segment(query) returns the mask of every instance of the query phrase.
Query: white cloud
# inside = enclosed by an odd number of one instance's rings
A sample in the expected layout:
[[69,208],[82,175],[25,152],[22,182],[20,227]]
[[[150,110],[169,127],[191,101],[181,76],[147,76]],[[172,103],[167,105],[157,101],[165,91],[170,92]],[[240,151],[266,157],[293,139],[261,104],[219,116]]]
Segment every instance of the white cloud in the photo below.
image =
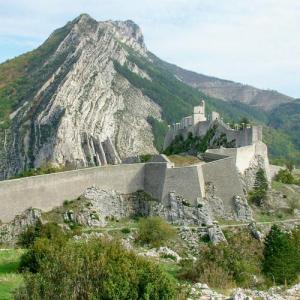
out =
[[255,85],[259,87],[276,89],[295,96],[300,96],[300,39],[298,38],[300,25],[300,0],[154,0],[146,0],[142,1],[134,0],[63,0],[45,0],[41,1],[27,0],[12,0],[8,1],[0,0],[0,61],[8,57],[10,53],[2,49],[3,41],[9,38],[17,43],[24,42],[24,52],[28,47],[28,43],[36,46],[43,40],[55,29],[85,11],[98,20],[115,19],[132,19],[142,27],[147,45],[150,50],[162,58],[181,66],[202,73],[221,77]]

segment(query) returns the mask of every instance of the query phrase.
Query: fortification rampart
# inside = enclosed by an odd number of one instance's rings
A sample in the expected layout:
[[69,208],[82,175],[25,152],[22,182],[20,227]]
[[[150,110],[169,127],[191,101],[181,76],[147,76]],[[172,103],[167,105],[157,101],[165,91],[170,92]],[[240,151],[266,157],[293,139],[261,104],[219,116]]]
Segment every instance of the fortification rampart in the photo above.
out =
[[233,196],[244,196],[242,185],[236,169],[235,161],[233,157],[228,157],[214,161],[204,164],[201,166],[204,177],[205,184],[212,183],[215,189],[215,195],[220,198],[223,202],[225,210],[228,212],[232,209],[233,203]]
[[112,165],[90,168],[46,175],[10,180],[0,182],[0,219],[4,222],[10,221],[15,215],[20,213],[30,207],[38,208],[47,211],[63,204],[64,200],[70,200],[75,199],[83,193],[88,187],[95,186],[104,189],[112,189],[124,194],[132,193],[138,190],[144,190],[151,195],[161,201],[163,205],[168,205],[170,191],[182,196],[191,205],[197,205],[198,200],[205,197],[205,190],[206,184],[211,183],[215,186],[216,195],[222,199],[225,207],[229,210],[232,208],[232,200],[235,195],[242,195],[242,186],[235,168],[235,161],[233,157],[218,157],[221,159],[208,163],[202,163],[185,167],[175,167],[168,162],[155,162],[135,164]]
[[256,159],[257,155],[261,157],[263,162],[263,168],[265,169],[266,175],[269,181],[271,181],[270,169],[268,157],[268,150],[266,145],[262,141],[258,141],[253,144],[247,146],[236,148],[229,148],[209,149],[205,154],[206,156],[213,155],[222,155],[226,156],[233,157],[235,161],[236,167],[242,175],[251,166],[252,162]]
[[86,188],[93,186],[98,186],[104,189],[115,189],[122,193],[130,193],[144,189],[144,164],[131,164],[129,165],[111,165],[100,167],[89,168],[52,174],[24,178],[4,181],[0,181],[0,220],[5,222],[11,220],[15,215],[20,213],[30,207],[38,208],[46,211],[58,206],[62,205],[65,200],[71,200],[76,198],[82,194]]

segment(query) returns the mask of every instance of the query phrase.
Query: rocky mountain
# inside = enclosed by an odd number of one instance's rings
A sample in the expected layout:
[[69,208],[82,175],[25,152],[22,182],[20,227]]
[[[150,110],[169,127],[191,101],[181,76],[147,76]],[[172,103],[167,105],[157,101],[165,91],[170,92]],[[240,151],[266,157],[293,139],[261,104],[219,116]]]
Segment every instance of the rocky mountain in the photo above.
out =
[[290,102],[294,100],[293,98],[273,90],[264,90],[256,88],[252,86],[239,83],[214,77],[208,76],[183,69],[175,65],[170,64],[166,64],[167,68],[179,79],[185,83],[201,91],[209,96],[217,98],[226,101],[230,101],[239,102],[260,108],[266,111],[269,111],[281,104]]
[[[114,69],[114,61],[123,65],[127,60],[128,49],[132,49],[143,58],[147,52],[140,29],[132,21],[118,22],[98,22],[86,15],[82,15],[61,29],[56,30],[40,48],[1,65],[1,70],[7,74],[1,82],[1,113],[0,154],[1,158],[0,177],[5,178],[28,167],[37,167],[46,162],[61,164],[69,163],[78,166],[88,166],[119,162],[123,158],[139,154],[156,152],[153,142],[153,135],[147,117],[161,120],[161,107],[133,86]],[[134,64],[130,64],[131,70],[143,78],[148,76]]]
[[[39,167],[48,163],[55,165],[69,165],[73,167],[82,167],[118,163],[128,158],[147,153],[156,153],[161,147],[167,126],[192,112],[192,107],[199,103],[200,98],[206,100],[208,111],[215,110],[221,112],[225,120],[231,121],[246,117],[254,121],[267,124],[268,120],[267,114],[255,106],[245,104],[254,104],[256,100],[248,98],[239,102],[225,101],[206,95],[206,90],[190,87],[196,85],[188,79],[191,73],[196,78],[204,77],[168,64],[147,50],[140,28],[132,21],[112,21],[98,22],[84,13],[55,32],[37,49],[6,62],[0,65],[0,179],[5,179],[26,169]],[[291,101],[290,97],[272,96],[267,93],[271,103]],[[267,100],[257,92],[257,98]],[[219,95],[221,99],[228,98]]]

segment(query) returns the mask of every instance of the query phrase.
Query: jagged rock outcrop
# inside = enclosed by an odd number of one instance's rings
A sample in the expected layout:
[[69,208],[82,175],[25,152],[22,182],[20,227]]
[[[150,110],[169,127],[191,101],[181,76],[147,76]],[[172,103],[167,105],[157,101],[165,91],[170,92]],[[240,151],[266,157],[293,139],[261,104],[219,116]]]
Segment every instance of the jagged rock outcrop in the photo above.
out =
[[132,195],[123,195],[113,190],[104,190],[96,187],[92,187],[87,189],[80,199],[76,210],[67,210],[64,214],[64,221],[68,223],[78,223],[79,225],[100,227],[105,226],[109,220],[118,220],[127,217],[149,215],[151,203],[146,198],[146,194],[139,192]]
[[248,203],[246,198],[238,196],[235,196],[233,199],[235,215],[236,219],[242,221],[253,221],[252,209]]
[[[64,223],[75,223],[87,226],[105,226],[109,220],[118,220],[125,217],[144,216],[159,216],[174,225],[180,226],[184,228],[187,226],[198,226],[196,233],[197,238],[194,241],[198,241],[200,237],[207,236],[215,244],[226,241],[225,237],[221,229],[213,219],[207,201],[200,201],[196,207],[190,206],[184,198],[173,193],[169,194],[169,203],[163,204],[142,191],[127,195],[123,195],[113,190],[104,190],[96,187],[92,187],[87,189],[80,199],[76,210],[72,209],[66,210],[63,214]],[[187,239],[185,233],[181,236],[185,240]],[[187,238],[191,242],[191,238]]]
[[221,198],[216,195],[216,188],[212,182],[209,182],[205,184],[205,192],[207,201],[209,204],[210,209],[212,214],[215,218],[222,217],[223,219],[226,215],[225,211],[224,204]]
[[0,225],[0,244],[13,245],[16,243],[18,237],[28,226],[35,225],[41,218],[41,210],[36,209],[32,208],[29,208],[19,215],[16,216],[11,222]]
[[196,283],[189,287],[189,299],[206,300],[210,299],[221,300],[251,300],[255,299],[270,300],[294,300],[299,299],[300,295],[300,285],[299,283],[289,288],[279,287],[271,287],[270,289],[261,291],[260,290],[250,289],[236,288],[229,290],[227,290],[227,294],[230,294],[230,296],[219,293],[210,288],[207,284],[203,283]]
[[74,167],[80,167],[120,163],[123,158],[146,153],[157,153],[153,143],[154,139],[151,126],[147,120],[149,116],[161,120],[161,108],[149,98],[131,84],[115,70],[115,61],[121,65],[127,64],[131,71],[145,78],[151,79],[146,73],[133,63],[127,61],[130,48],[141,56],[148,56],[141,31],[137,25],[131,21],[114,21],[98,22],[84,14],[60,29],[55,31],[43,45],[31,54],[44,62],[40,64],[30,64],[27,76],[32,80],[31,85],[16,108],[10,115],[10,127],[4,130],[0,129],[0,179],[6,178],[26,168],[38,167],[46,163],[61,165],[69,164]]

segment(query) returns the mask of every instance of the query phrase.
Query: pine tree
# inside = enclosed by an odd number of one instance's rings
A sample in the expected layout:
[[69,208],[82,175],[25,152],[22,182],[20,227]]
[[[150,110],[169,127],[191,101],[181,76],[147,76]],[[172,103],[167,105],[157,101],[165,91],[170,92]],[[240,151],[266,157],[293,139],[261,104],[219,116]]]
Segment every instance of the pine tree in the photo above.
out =
[[257,171],[253,191],[249,193],[249,200],[259,206],[261,206],[263,203],[267,195],[268,187],[268,182],[265,173],[265,171],[261,168]]
[[263,262],[263,271],[268,278],[277,284],[289,284],[295,281],[299,273],[299,265],[297,257],[299,257],[299,248],[298,250],[299,242],[295,243],[292,235],[288,233],[284,232],[277,226],[273,225],[265,241],[264,257]]

